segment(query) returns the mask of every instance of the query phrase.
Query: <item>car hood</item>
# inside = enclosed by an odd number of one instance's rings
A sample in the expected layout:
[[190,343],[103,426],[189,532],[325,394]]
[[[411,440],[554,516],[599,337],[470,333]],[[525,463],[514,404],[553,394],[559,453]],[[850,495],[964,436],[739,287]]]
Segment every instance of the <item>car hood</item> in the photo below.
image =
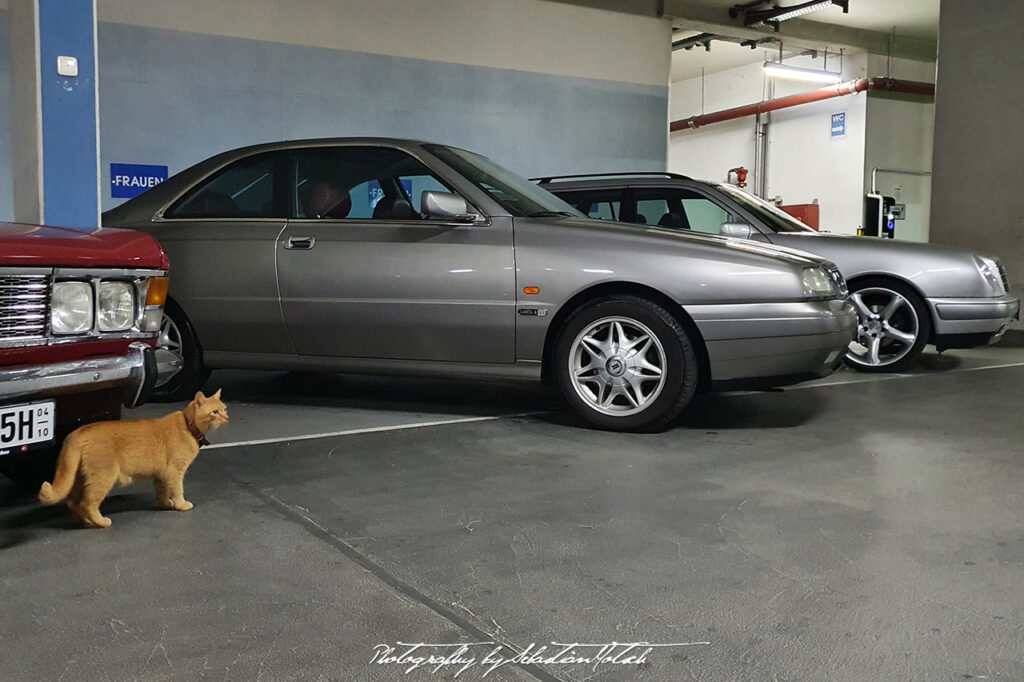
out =
[[847,280],[865,276],[894,276],[911,283],[926,297],[965,297],[994,295],[977,268],[974,255],[982,255],[966,249],[924,243],[892,240],[886,238],[807,233],[785,233],[770,236],[773,242],[809,251],[834,262]]
[[783,233],[788,237],[787,242],[802,243],[806,240],[806,249],[813,254],[823,249],[839,249],[853,251],[875,253],[882,255],[894,254],[902,257],[911,256],[934,256],[942,258],[970,258],[975,252],[963,248],[877,237],[845,235],[817,232],[802,233]]
[[684,248],[688,245],[720,250],[723,255],[736,252],[778,260],[797,266],[826,266],[831,265],[825,257],[787,246],[763,243],[687,231],[681,231],[656,226],[581,218],[565,218],[558,220],[558,226],[600,232],[606,234],[620,234],[650,242],[670,243]]
[[168,269],[168,259],[162,247],[153,237],[136,231],[107,228],[98,228],[87,231],[52,226],[11,223],[0,223],[0,266],[51,267],[107,267]]

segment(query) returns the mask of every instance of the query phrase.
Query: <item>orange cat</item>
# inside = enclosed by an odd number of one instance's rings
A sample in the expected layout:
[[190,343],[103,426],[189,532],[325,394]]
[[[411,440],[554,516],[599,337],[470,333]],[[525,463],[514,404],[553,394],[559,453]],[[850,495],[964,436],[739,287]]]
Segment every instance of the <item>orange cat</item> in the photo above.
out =
[[41,503],[53,504],[67,498],[67,507],[86,524],[96,527],[108,527],[112,521],[100,514],[99,507],[115,484],[128,484],[137,479],[151,478],[154,482],[159,505],[164,508],[186,511],[194,506],[183,497],[183,479],[186,471],[198,454],[201,445],[208,445],[205,434],[229,421],[228,413],[219,390],[209,398],[200,391],[183,411],[177,411],[159,419],[147,419],[99,422],[79,427],[66,438],[59,457],[53,484],[43,482],[38,496]]

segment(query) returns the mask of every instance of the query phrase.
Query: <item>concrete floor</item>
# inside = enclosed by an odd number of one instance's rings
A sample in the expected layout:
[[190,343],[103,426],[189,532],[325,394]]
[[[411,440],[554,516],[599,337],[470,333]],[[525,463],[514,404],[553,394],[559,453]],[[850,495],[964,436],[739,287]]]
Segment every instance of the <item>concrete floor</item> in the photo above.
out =
[[[548,392],[531,386],[229,372],[214,373],[209,388],[223,387],[233,421],[198,458],[185,483],[196,508],[187,513],[157,511],[148,486],[121,488],[103,507],[114,521],[107,531],[78,530],[64,508],[42,508],[7,483],[0,483],[1,680],[187,680],[206,679],[453,680],[460,666],[404,671],[413,663],[370,663],[379,644],[465,642],[477,660],[458,680],[1024,680],[1024,465],[1019,410],[1024,401],[1024,349],[998,347],[928,356],[908,375],[870,377],[847,372],[781,392],[722,394],[695,403],[677,428],[654,435],[619,435],[573,426]],[[500,644],[505,657],[536,642],[604,643],[689,644],[655,648],[641,664],[506,664],[488,674],[480,659]],[[139,417],[166,413],[168,405],[138,409]],[[598,649],[577,647],[577,656],[593,656]]]

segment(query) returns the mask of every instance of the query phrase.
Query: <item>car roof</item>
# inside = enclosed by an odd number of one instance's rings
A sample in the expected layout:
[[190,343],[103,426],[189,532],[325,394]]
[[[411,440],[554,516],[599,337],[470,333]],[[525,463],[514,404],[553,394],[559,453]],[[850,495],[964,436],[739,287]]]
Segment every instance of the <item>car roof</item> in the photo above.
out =
[[536,177],[531,179],[550,191],[557,191],[577,189],[590,189],[636,187],[692,185],[713,185],[713,183],[674,173],[664,172],[624,172],[620,173],[605,173]]

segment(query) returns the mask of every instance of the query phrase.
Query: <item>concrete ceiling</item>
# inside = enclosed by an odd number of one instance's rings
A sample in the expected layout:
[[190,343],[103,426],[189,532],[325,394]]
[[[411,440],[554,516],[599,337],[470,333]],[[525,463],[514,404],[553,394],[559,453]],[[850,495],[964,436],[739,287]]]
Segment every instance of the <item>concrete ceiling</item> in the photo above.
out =
[[[849,12],[844,14],[840,7],[832,6],[780,24],[780,32],[746,29],[740,19],[731,19],[728,10],[740,0],[665,0],[665,13],[673,18],[674,41],[706,31],[744,39],[777,38],[782,42],[785,54],[806,49],[828,50],[830,54],[842,50],[849,54],[866,51],[925,60],[935,59],[939,20],[939,0],[849,0]],[[699,45],[690,50],[678,50],[673,53],[672,80],[680,80],[761,61],[778,55],[778,43],[768,43],[754,50],[724,41],[713,41],[709,52]],[[776,5],[787,6],[799,4],[804,0],[777,0]]]

